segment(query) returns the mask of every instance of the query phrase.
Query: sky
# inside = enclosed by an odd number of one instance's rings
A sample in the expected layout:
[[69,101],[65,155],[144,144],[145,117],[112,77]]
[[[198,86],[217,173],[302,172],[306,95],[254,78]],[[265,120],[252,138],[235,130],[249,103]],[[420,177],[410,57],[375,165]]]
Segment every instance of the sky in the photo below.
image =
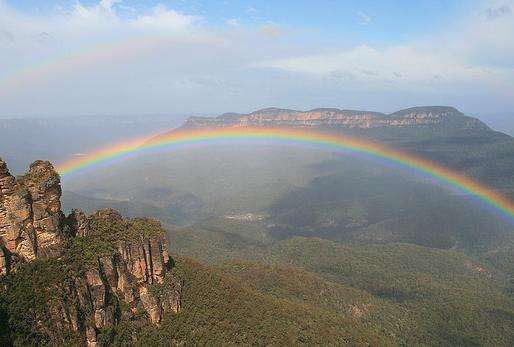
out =
[[270,106],[299,109],[332,107],[390,112],[406,107],[424,105],[452,105],[469,114],[508,113],[514,111],[514,0],[452,1],[328,1],[163,0],[151,1],[121,0],[0,0],[0,118],[112,114],[193,114],[212,115],[230,111],[245,112]]

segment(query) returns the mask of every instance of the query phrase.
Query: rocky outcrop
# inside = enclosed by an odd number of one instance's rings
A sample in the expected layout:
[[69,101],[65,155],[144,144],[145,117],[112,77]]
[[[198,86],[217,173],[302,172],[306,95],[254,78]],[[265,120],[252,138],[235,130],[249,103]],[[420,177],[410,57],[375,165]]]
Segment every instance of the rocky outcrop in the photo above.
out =
[[7,274],[9,269],[9,261],[8,254],[4,248],[5,247],[0,246],[0,276],[3,276]]
[[262,109],[248,114],[240,114],[230,113],[215,117],[190,117],[186,122],[184,128],[219,127],[268,126],[313,127],[346,128],[359,128],[364,129],[386,127],[434,127],[441,126],[462,129],[489,129],[486,125],[477,119],[466,116],[454,108],[442,106],[430,106],[428,107],[416,107],[403,110],[390,114],[369,111],[343,110],[332,108],[320,108],[307,111],[302,111],[273,108]]
[[62,244],[67,237],[64,225],[64,215],[61,209],[60,198],[62,194],[59,176],[50,163],[46,161],[37,161],[30,165],[29,172],[19,180],[21,185],[25,186],[29,194],[30,199],[31,219],[35,234],[36,253],[38,257],[47,257],[57,255],[60,251]]
[[[74,284],[64,296],[67,303],[66,308],[57,319],[70,330],[81,334],[86,340],[88,345],[93,346],[97,345],[97,334],[99,330],[112,327],[120,322],[144,313],[153,324],[159,324],[166,313],[174,314],[180,311],[181,305],[180,297],[182,285],[181,281],[172,276],[167,243],[164,232],[160,236],[144,237],[146,231],[137,228],[149,228],[148,223],[157,230],[161,227],[157,221],[143,220],[137,222],[125,221],[116,211],[108,209],[101,211],[79,223],[81,230],[92,233],[90,222],[98,223],[118,229],[126,229],[127,234],[132,234],[131,238],[113,239],[114,252],[98,257],[98,264],[87,270],[83,276],[75,279]],[[73,216],[82,215],[74,211]]]
[[60,200],[61,192],[59,176],[49,162],[37,161],[32,164],[27,174],[16,179],[9,173],[6,163],[0,159],[0,242],[7,252],[25,261],[57,255],[63,242],[66,238],[64,224],[64,216],[61,211]]
[[86,215],[80,210],[74,209],[67,218],[66,224],[70,227],[70,231],[74,236],[85,237],[89,235],[90,230],[88,221]]
[[35,321],[38,331],[47,336],[54,343],[64,343],[62,336],[72,333],[89,346],[100,346],[99,332],[113,327],[121,322],[144,316],[152,324],[159,324],[165,314],[177,313],[181,307],[181,281],[172,274],[171,262],[166,235],[159,222],[148,219],[124,220],[119,213],[111,209],[102,210],[89,217],[79,210],[75,210],[67,217],[61,211],[61,190],[59,176],[49,162],[37,161],[31,165],[27,174],[17,178],[10,174],[4,161],[0,160],[0,278],[11,273],[14,279],[22,264],[38,259],[48,260],[63,271],[63,277],[50,290],[52,299],[44,309],[44,317],[36,317]]

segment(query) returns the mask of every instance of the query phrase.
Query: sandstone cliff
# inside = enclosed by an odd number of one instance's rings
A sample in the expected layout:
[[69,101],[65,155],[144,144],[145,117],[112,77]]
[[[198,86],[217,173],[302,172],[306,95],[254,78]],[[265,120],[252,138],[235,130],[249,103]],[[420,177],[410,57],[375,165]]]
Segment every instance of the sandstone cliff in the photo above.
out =
[[[83,253],[76,262],[79,267],[83,269],[83,276],[75,278],[71,290],[64,295],[62,310],[57,310],[53,320],[58,321],[67,329],[86,335],[89,346],[97,344],[96,334],[99,329],[111,328],[123,320],[127,320],[142,313],[154,324],[159,324],[165,313],[177,313],[180,309],[181,282],[172,277],[170,259],[165,235],[158,222],[150,220],[124,220],[115,210],[103,210],[87,218],[77,210],[67,219],[73,221],[72,225],[79,226],[75,230],[81,241],[72,245],[73,257],[77,257],[77,253]],[[91,260],[85,252],[94,241],[96,255]],[[166,285],[166,290],[159,293],[153,290]],[[81,319],[85,314],[87,319]]]
[[24,307],[37,330],[45,340],[58,345],[74,335],[79,343],[91,346],[103,345],[105,336],[99,342],[98,334],[119,324],[139,317],[158,325],[165,314],[177,313],[180,309],[181,281],[173,275],[165,232],[157,221],[146,219],[125,220],[114,210],[103,210],[89,216],[75,209],[67,218],[61,211],[60,201],[61,191],[59,177],[49,162],[38,161],[32,164],[27,174],[15,179],[9,172],[5,163],[0,159],[0,272],[4,288],[15,302],[20,287],[25,291],[31,287],[38,299],[47,302],[41,307]]
[[437,127],[441,126],[460,129],[489,129],[486,125],[477,119],[466,116],[453,107],[434,106],[415,107],[388,114],[378,112],[351,110],[342,110],[334,108],[320,108],[307,111],[302,111],[274,108],[263,109],[247,114],[228,113],[217,117],[190,117],[183,126],[187,128],[210,127],[249,126],[281,126],[306,127],[353,128],[360,128],[364,129],[386,127]]
[[[37,161],[32,164],[27,174],[16,179],[10,174],[4,161],[0,159],[0,239],[7,252],[17,258],[27,261],[33,260],[39,257],[45,257],[57,255],[62,244],[66,237],[63,223],[64,219],[60,204],[61,191],[59,177],[49,162]],[[5,274],[9,268],[3,267],[0,272]]]

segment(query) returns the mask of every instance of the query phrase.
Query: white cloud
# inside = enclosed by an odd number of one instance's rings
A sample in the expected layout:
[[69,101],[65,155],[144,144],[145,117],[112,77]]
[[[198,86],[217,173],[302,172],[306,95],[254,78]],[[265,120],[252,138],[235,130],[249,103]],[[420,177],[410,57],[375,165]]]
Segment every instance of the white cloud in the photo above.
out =
[[[439,37],[389,45],[355,44],[332,42],[330,46],[312,38],[312,33],[304,27],[299,28],[255,19],[242,26],[237,18],[228,18],[222,28],[212,28],[203,18],[162,5],[143,10],[124,7],[124,2],[113,0],[98,0],[92,6],[81,2],[45,15],[27,14],[10,7],[0,0],[0,116],[16,113],[50,113],[77,112],[81,113],[130,112],[206,112],[227,111],[227,107],[245,110],[274,104],[289,107],[307,108],[328,105],[357,108],[359,100],[379,110],[398,101],[405,104],[438,103],[456,104],[460,101],[487,107],[483,99],[494,97],[503,108],[514,107],[514,64],[513,15],[502,6],[512,8],[512,2],[485,3],[466,19],[443,31]],[[372,21],[366,13],[357,14],[363,23]],[[370,100],[381,99],[381,103],[370,104]]]
[[[63,76],[79,75],[87,69],[97,71],[103,67],[113,66],[134,56],[143,57],[148,50],[155,50],[158,45],[167,42],[198,42],[202,36],[208,37],[195,25],[200,21],[200,17],[183,14],[160,5],[144,12],[132,13],[128,16],[122,16],[118,11],[125,11],[120,0],[102,0],[92,5],[88,5],[78,2],[68,8],[60,9],[44,16],[30,15],[14,10],[0,0],[0,81],[0,97],[9,98],[22,90],[26,92],[46,82],[50,82]],[[96,63],[98,67],[92,68]]]
[[[268,59],[256,62],[250,66],[262,68],[271,68],[291,73],[318,78],[336,80],[349,86],[385,90],[391,87],[406,91],[423,90],[441,91],[443,87],[462,92],[473,88],[493,90],[514,98],[514,15],[511,10],[514,6],[510,3],[491,3],[478,8],[470,15],[456,23],[454,27],[445,29],[443,35],[413,42],[409,44],[378,47],[364,44],[344,49],[331,48],[330,52],[298,55],[277,59]],[[357,13],[364,23],[368,20],[364,13]]]
[[117,5],[118,8],[125,11],[133,13],[137,12],[137,11],[134,7],[125,5],[121,3]]
[[498,71],[476,67],[463,65],[446,57],[429,52],[425,52],[410,46],[393,46],[380,50],[363,44],[349,50],[336,53],[312,55],[259,62],[253,66],[282,69],[290,72],[308,74],[319,77],[326,76],[337,78],[350,79],[354,82],[367,82],[375,87],[388,86],[392,83],[405,86],[410,85],[414,88],[434,85],[434,80],[443,81],[453,84],[484,81],[495,77]]
[[489,20],[494,20],[498,18],[503,16],[512,14],[512,10],[510,6],[505,4],[497,7],[490,7],[485,10],[486,19]]
[[84,23],[109,23],[113,21],[120,21],[112,7],[116,1],[109,1],[103,0],[96,5],[91,6],[87,6],[83,5],[79,2],[76,3],[71,14],[69,18],[71,20],[77,21],[81,21]]
[[372,22],[372,17],[365,13],[361,11],[357,11],[356,14],[358,18],[359,23],[363,25],[364,25],[368,24]]
[[107,10],[108,11],[112,11],[112,8],[114,5],[122,2],[122,0],[101,0],[99,4],[99,6]]
[[466,57],[471,64],[499,66],[507,68],[514,68],[514,14],[512,10],[514,7],[514,1],[510,1],[507,5],[505,2],[488,7],[483,11],[479,10],[476,14],[471,16],[463,23],[461,28],[457,32],[448,35],[447,40],[452,44],[447,47],[455,54]]
[[240,20],[235,18],[230,18],[232,19],[228,19],[224,22],[229,26],[234,27],[238,27],[240,24]]
[[255,14],[259,12],[255,7],[249,6],[251,7],[246,8],[245,12],[251,14]]
[[270,37],[273,38],[277,38],[281,37],[284,33],[284,31],[281,27],[274,23],[270,22],[260,27],[259,32],[264,36]]
[[162,5],[155,6],[151,13],[147,15],[140,16],[130,22],[131,24],[137,27],[146,29],[147,28],[162,30],[170,30],[174,31],[188,29],[201,19],[200,17],[196,16],[182,14],[174,10],[171,10]]

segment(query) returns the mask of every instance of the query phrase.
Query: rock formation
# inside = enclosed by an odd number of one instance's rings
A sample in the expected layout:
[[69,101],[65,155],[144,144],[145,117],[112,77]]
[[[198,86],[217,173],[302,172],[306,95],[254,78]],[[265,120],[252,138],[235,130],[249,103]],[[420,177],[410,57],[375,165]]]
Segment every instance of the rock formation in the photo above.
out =
[[67,218],[67,223],[69,226],[72,233],[76,236],[85,237],[89,235],[89,226],[87,216],[80,210],[74,209]]
[[[61,191],[59,177],[49,162],[37,161],[32,164],[27,174],[15,179],[8,171],[6,163],[0,159],[0,242],[7,252],[17,258],[28,261],[43,257],[55,256],[66,237],[63,223],[64,219],[60,204]],[[5,274],[8,268],[4,267],[0,271]]]
[[[107,209],[98,212],[87,219],[82,219],[84,215],[77,211],[72,212],[73,220],[79,215],[77,235],[87,235],[93,232],[89,223],[100,223],[112,229],[121,229],[122,233],[138,232],[137,237],[115,239],[110,243],[115,251],[98,257],[98,263],[86,270],[84,276],[74,279],[74,284],[64,296],[62,310],[56,310],[55,320],[67,329],[81,334],[86,338],[88,345],[95,346],[98,330],[112,327],[124,319],[128,319],[143,312],[153,324],[159,324],[165,313],[177,313],[180,309],[181,281],[172,277],[167,242],[163,232],[160,236],[145,237],[143,232],[139,233],[138,223],[145,228],[148,222],[158,229],[160,225],[157,221],[143,220],[137,222],[125,221],[115,210]],[[165,289],[158,294],[151,290],[156,285],[165,285]],[[79,318],[86,316],[87,320]]]
[[489,129],[486,125],[477,119],[466,116],[454,108],[441,106],[431,106],[429,107],[415,107],[388,114],[377,112],[350,110],[343,110],[332,108],[320,108],[307,111],[302,111],[273,108],[262,109],[248,114],[227,113],[217,117],[190,117],[186,122],[184,127],[188,128],[209,127],[250,126],[280,126],[303,127],[356,128],[364,129],[386,127],[428,127],[441,126],[466,129]]
[[[165,313],[177,313],[180,309],[181,281],[173,277],[165,232],[157,221],[147,219],[125,220],[116,211],[109,209],[100,211],[89,217],[77,209],[67,217],[62,213],[60,204],[61,190],[59,176],[49,162],[37,161],[31,165],[27,175],[15,178],[10,174],[4,161],[0,160],[0,277],[17,272],[18,267],[37,259],[61,261],[61,265],[75,275],[66,277],[66,285],[59,284],[52,294],[60,299],[51,301],[45,309],[45,317],[51,316],[50,325],[41,320],[41,332],[48,335],[53,341],[59,343],[59,336],[67,332],[80,336],[83,342],[90,346],[98,346],[97,335],[101,329],[111,328],[120,322],[142,314],[153,324],[159,324]],[[86,253],[84,244],[94,246],[94,253]]]

